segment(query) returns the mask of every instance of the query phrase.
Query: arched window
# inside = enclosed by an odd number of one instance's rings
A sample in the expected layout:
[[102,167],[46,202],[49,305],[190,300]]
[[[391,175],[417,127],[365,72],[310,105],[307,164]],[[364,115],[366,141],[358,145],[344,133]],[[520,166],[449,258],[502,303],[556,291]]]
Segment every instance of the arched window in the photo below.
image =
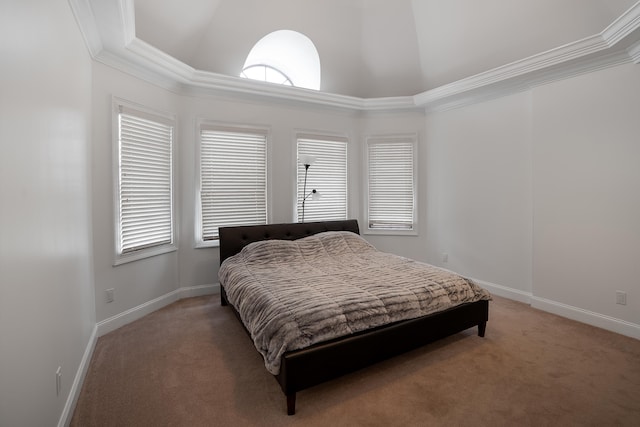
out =
[[278,30],[267,35],[258,41],[251,50],[245,62],[242,72],[241,77],[316,90],[320,90],[320,62],[318,53],[312,41],[303,34],[289,30]]

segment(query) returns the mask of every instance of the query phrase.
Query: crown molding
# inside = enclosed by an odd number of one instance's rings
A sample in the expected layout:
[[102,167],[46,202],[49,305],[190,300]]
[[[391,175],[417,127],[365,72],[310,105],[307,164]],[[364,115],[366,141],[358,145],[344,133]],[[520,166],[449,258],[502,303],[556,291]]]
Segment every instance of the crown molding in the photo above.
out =
[[417,109],[412,97],[362,98],[316,91],[309,89],[291,87],[255,81],[236,77],[232,77],[198,70],[194,73],[189,85],[195,92],[199,89],[228,93],[236,93],[251,96],[274,98],[286,101],[299,102],[352,110],[365,111],[373,111],[407,109]]
[[[538,86],[619,65],[631,62],[629,53],[623,50],[617,50],[570,59],[557,64],[544,67],[525,73],[514,73],[511,77],[495,78],[502,71],[498,69],[474,76],[415,96],[416,105],[424,106],[426,112],[444,111],[520,92],[526,91]],[[477,82],[481,80],[484,84]]]
[[106,64],[170,90],[192,95],[205,94],[238,94],[250,97],[276,99],[298,103],[315,104],[321,106],[360,111],[376,111],[417,109],[412,97],[362,98],[316,91],[303,88],[298,88],[266,83],[199,70],[189,66],[140,39],[134,38],[123,49],[118,52],[104,50],[97,55],[96,59]]
[[135,23],[135,7],[134,0],[121,0],[117,3],[119,3],[121,12],[123,28],[123,33],[125,44],[129,44],[136,38]]
[[[585,73],[633,61],[637,58],[640,40],[640,2],[638,2],[599,34],[537,54],[419,94],[414,97],[416,105],[423,106],[428,112],[456,108],[483,100],[495,98],[520,91],[527,90],[533,87]],[[635,51],[627,47],[634,42]]]
[[147,68],[159,74],[172,78],[178,82],[187,84],[193,82],[193,78],[197,70],[141,40],[134,37],[123,49],[125,54],[129,57],[129,62],[138,66]]
[[541,71],[548,69],[607,48],[606,44],[599,34],[579,41],[492,69],[422,93],[415,96],[416,104],[428,107],[435,107],[441,104],[447,104],[449,100],[454,99],[464,94],[472,94],[476,91],[489,90],[507,91],[515,87],[527,86],[527,81]]
[[[638,1],[604,30],[603,30],[601,34],[606,42],[611,46],[613,46],[621,42],[640,27],[640,1]],[[636,33],[636,40],[638,40],[638,36]]]
[[635,64],[640,64],[640,41],[638,41],[627,49],[628,54],[632,60]]
[[94,15],[91,6],[87,0],[69,0],[70,6],[90,54],[94,58],[104,49],[100,32],[96,24],[96,19]]
[[91,55],[96,60],[149,82],[178,93],[203,96],[220,95],[287,102],[364,112],[404,111],[408,110],[437,111],[460,107],[532,88],[539,85],[625,63],[640,63],[640,0],[600,33],[454,82],[411,96],[376,98],[362,98],[270,84],[195,69],[141,40],[135,37],[134,0],[115,0],[107,2],[96,0],[68,0]]

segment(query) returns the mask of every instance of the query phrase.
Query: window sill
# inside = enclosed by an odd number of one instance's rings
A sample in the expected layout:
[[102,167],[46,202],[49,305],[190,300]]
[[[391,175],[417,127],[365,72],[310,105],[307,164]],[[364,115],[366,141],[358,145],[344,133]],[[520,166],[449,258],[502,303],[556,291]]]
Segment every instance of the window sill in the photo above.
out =
[[414,229],[412,230],[405,230],[383,229],[365,229],[360,232],[365,235],[380,235],[403,236],[418,236],[418,231]]
[[195,249],[211,248],[218,247],[220,246],[220,242],[219,240],[215,240],[205,241],[200,240],[195,243]]
[[173,245],[165,245],[161,246],[128,253],[124,254],[120,254],[116,255],[113,265],[114,267],[120,265],[159,255],[177,251],[177,246],[172,244]]

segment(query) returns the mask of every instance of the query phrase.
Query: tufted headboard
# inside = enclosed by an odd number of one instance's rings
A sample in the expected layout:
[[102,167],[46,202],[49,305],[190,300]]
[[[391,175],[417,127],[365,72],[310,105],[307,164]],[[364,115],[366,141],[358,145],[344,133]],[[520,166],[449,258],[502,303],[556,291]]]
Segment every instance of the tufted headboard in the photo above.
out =
[[221,227],[219,230],[220,242],[220,264],[227,258],[241,251],[243,247],[253,242],[271,239],[290,240],[294,240],[315,234],[327,231],[349,231],[359,234],[358,220],[353,219],[349,220],[299,223],[272,224],[251,226]]

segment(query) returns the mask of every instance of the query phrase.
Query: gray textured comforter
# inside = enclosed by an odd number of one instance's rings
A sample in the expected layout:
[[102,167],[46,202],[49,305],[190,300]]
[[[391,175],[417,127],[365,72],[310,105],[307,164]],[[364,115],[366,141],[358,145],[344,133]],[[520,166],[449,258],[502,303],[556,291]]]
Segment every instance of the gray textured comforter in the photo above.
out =
[[219,271],[220,282],[225,288],[229,302],[237,309],[259,352],[263,355],[268,372],[279,373],[281,355],[287,351],[301,349],[313,344],[385,324],[426,315],[464,303],[490,298],[490,294],[470,280],[446,270],[405,258],[380,252],[358,235],[350,232],[325,232],[294,241],[274,240],[251,243],[236,255],[225,260]]

